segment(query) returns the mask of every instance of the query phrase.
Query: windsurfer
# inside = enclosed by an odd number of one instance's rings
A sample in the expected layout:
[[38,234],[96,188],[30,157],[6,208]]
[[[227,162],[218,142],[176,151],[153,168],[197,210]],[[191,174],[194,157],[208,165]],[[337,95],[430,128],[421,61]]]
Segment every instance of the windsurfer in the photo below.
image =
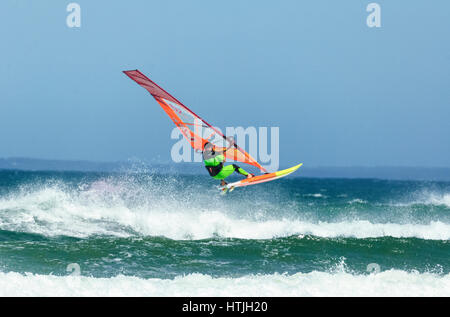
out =
[[221,150],[217,148],[210,142],[206,142],[203,146],[203,151],[202,153],[205,166],[209,173],[211,177],[221,180],[221,186],[225,186],[227,184],[224,179],[231,175],[234,171],[249,178],[253,177],[254,174],[249,173],[235,164],[227,165],[224,166],[225,158],[224,153],[231,148],[234,142],[231,138],[227,138],[229,141],[229,146],[225,149]]

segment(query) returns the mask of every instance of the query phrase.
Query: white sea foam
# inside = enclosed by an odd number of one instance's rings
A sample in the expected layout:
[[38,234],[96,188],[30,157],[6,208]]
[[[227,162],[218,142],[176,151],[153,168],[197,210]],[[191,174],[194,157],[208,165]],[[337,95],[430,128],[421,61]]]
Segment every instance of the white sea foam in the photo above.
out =
[[450,208],[450,193],[442,193],[430,191],[425,190],[425,191],[418,192],[416,193],[406,201],[392,202],[391,205],[396,206],[408,206],[420,204],[424,205],[443,206]]
[[291,275],[280,274],[262,275],[251,275],[235,278],[222,277],[216,278],[202,274],[191,274],[170,279],[162,279],[156,278],[146,279],[121,275],[109,278],[98,278],[79,276],[59,276],[13,273],[0,273],[0,296],[450,296],[450,274],[444,275],[429,273],[408,272],[399,270],[391,270],[378,273],[356,275],[345,272],[321,272],[299,273]]
[[351,200],[347,203],[352,204],[366,204],[367,202],[367,201],[357,198],[352,200]]
[[[266,239],[299,235],[312,235],[322,237],[347,237],[364,238],[388,236],[402,238],[413,237],[436,240],[450,240],[450,224],[436,220],[424,224],[414,223],[401,223],[375,222],[355,217],[327,222],[301,218],[301,214],[284,213],[268,216],[255,209],[251,213],[231,212],[223,201],[210,201],[210,197],[200,198],[205,201],[184,201],[175,195],[171,195],[171,189],[164,188],[164,196],[157,189],[133,188],[134,182],[124,184],[106,181],[99,181],[76,190],[67,188],[62,184],[55,184],[26,189],[0,199],[0,229],[40,234],[48,236],[63,235],[77,237],[85,237],[97,235],[129,236],[133,235],[162,236],[173,239],[204,239],[216,236],[249,239]],[[427,196],[427,203],[446,204],[450,198],[449,194],[432,196]],[[350,203],[364,203],[358,199]]]
[[325,196],[320,193],[315,193],[313,194],[304,194],[305,197],[310,197],[319,198],[323,198],[327,197]]
[[422,201],[427,204],[438,205],[443,205],[449,207],[450,207],[450,194],[446,193],[441,194],[433,193],[428,193],[427,197]]
[[[295,215],[282,217],[268,216],[253,217],[229,212],[226,205],[215,203],[200,208],[197,204],[187,204],[172,197],[166,199],[151,197],[147,200],[129,201],[120,196],[121,187],[101,186],[97,184],[91,190],[76,192],[62,189],[58,186],[47,186],[34,191],[29,191],[6,198],[0,199],[0,229],[40,234],[48,236],[61,235],[79,237],[86,237],[94,235],[133,236],[131,235],[162,236],[173,239],[204,239],[216,236],[249,239],[266,239],[299,235],[312,235],[322,237],[347,237],[364,238],[389,236],[394,237],[413,237],[437,240],[450,240],[450,224],[439,221],[432,221],[426,224],[406,223],[383,223],[355,219],[326,222],[302,219]],[[127,196],[132,194],[126,191]]]

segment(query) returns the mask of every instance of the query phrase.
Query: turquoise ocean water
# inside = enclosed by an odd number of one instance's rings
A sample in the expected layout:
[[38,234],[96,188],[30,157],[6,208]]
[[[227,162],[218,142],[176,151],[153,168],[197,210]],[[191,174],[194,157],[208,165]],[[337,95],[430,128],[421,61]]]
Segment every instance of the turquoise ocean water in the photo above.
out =
[[108,173],[0,171],[0,295],[51,295],[196,296],[229,295],[233,296],[400,295],[450,296],[450,182],[394,181],[370,179],[343,179],[289,178],[236,190],[223,196],[218,193],[216,181],[201,175],[161,175],[148,172]]

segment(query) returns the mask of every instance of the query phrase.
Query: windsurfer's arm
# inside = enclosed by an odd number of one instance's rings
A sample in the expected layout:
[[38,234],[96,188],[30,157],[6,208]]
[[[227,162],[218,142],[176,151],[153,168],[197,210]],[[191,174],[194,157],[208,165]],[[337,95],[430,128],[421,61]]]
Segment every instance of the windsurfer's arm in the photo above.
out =
[[218,155],[224,155],[224,153],[228,150],[233,146],[234,146],[235,143],[232,137],[227,137],[227,139],[229,143],[228,147],[226,149],[220,150],[215,150],[214,152]]
[[227,148],[222,150],[214,149],[215,156],[219,155],[223,155],[223,161],[225,161],[225,152],[229,150],[234,144],[234,141],[232,137],[228,137],[227,139],[229,144]]
[[228,137],[225,139],[227,139],[229,143],[228,147],[224,150],[222,151],[225,152],[231,148],[233,146],[234,146],[235,143],[233,138],[232,137]]

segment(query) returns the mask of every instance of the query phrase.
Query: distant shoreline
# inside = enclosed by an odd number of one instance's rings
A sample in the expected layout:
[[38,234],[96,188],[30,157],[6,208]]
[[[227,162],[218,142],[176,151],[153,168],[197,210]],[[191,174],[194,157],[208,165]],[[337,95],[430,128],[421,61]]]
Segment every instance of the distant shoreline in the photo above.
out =
[[[108,172],[147,171],[162,171],[162,174],[180,174],[203,175],[203,167],[198,163],[148,163],[144,161],[100,162],[76,160],[53,160],[26,158],[0,158],[0,170],[45,171],[60,171],[89,172]],[[308,167],[306,163],[293,177],[324,178],[369,178],[395,180],[414,180],[437,181],[450,181],[450,167],[399,167],[391,166],[369,167],[362,166],[346,167]],[[280,169],[289,167],[283,165]]]

